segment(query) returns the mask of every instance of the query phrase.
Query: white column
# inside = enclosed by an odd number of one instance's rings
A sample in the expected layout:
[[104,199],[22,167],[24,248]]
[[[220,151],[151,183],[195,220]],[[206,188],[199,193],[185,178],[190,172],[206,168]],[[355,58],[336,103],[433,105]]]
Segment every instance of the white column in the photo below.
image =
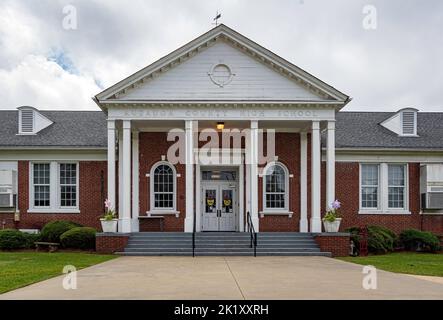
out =
[[139,219],[138,221],[139,213],[139,131],[133,131],[132,142],[132,232],[139,232]]
[[[122,179],[123,175],[123,130],[121,126],[118,129],[118,176],[117,180],[118,188],[118,215],[120,219],[122,217],[123,207],[123,183]],[[123,220],[119,219],[118,224],[118,230],[121,231],[122,229],[122,221]]]
[[123,120],[123,131],[122,170],[122,176],[120,180],[123,183],[122,188],[122,198],[123,202],[121,208],[124,209],[120,212],[121,226],[121,232],[131,232],[131,120]]
[[115,124],[115,120],[108,120],[107,124],[108,128],[107,163],[107,198],[111,203],[112,208],[115,210],[117,209],[116,206],[116,145]]
[[250,182],[250,204],[249,209],[251,214],[252,222],[257,233],[259,231],[258,198],[258,121],[252,120],[250,126],[250,137],[249,154],[250,168],[249,172]]
[[300,135],[300,221],[299,228],[300,232],[308,232],[307,207],[307,200],[308,202],[307,195],[307,132],[301,132]]
[[321,217],[320,213],[321,185],[321,178],[320,180],[321,172],[320,133],[320,126],[319,121],[313,121],[312,124],[311,144],[312,148],[311,157],[311,232],[321,232]]
[[335,121],[328,121],[327,128],[327,139],[326,162],[326,210],[330,207],[332,202],[335,200]]
[[185,157],[186,161],[185,168],[186,178],[185,176],[186,186],[186,207],[185,228],[185,232],[193,232],[194,214],[194,163],[193,158],[194,136],[194,121],[190,120],[185,120]]

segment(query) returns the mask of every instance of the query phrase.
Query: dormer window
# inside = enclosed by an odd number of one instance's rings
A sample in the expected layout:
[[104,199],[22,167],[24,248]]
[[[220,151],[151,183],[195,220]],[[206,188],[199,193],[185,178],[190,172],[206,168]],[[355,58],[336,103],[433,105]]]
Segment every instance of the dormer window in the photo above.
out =
[[400,136],[411,136],[413,137],[418,135],[417,130],[417,114],[418,110],[413,108],[404,108],[399,111],[389,118],[379,124]]
[[51,125],[53,122],[46,117],[41,114],[38,110],[32,107],[28,106],[23,106],[18,108],[18,135],[29,135],[36,134],[40,131]]
[[20,108],[19,111],[19,133],[22,134],[34,134],[34,110],[29,108]]
[[416,110],[410,109],[402,111],[401,121],[402,123],[402,135],[417,135],[417,123],[416,118],[417,120],[417,114]]

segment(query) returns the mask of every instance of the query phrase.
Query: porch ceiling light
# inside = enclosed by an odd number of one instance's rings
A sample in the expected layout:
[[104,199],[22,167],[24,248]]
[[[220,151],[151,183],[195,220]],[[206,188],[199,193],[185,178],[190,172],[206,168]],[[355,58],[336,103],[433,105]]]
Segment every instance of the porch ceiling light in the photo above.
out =
[[216,126],[218,130],[223,130],[224,128],[224,122],[217,122],[217,126]]

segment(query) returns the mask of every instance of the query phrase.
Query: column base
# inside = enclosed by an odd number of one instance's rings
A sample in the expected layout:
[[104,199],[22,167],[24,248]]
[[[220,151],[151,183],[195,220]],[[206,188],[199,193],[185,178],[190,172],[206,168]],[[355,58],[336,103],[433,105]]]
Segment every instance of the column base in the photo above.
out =
[[186,217],[184,223],[184,232],[193,232],[193,217]]
[[120,218],[118,222],[118,232],[125,233],[130,233],[132,228],[131,227],[131,219],[129,218]]
[[311,232],[320,233],[322,232],[322,222],[320,218],[311,218]]
[[299,228],[300,232],[308,232],[308,220],[306,219],[301,219],[300,221]]
[[139,221],[138,217],[136,218],[131,219],[131,226],[132,232],[139,232]]

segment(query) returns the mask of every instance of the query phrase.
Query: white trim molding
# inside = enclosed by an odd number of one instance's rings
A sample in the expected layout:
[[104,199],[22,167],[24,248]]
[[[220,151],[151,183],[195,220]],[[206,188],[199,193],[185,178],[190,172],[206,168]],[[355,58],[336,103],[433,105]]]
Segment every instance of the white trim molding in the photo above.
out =
[[[260,211],[261,218],[265,215],[287,215],[291,218],[293,213],[289,209],[290,198],[289,181],[289,171],[287,167],[282,163],[277,161],[274,161],[267,164],[263,170],[262,189],[262,211]],[[267,180],[269,176],[268,171],[274,167],[278,167],[282,169],[284,174],[284,188],[285,186],[284,195],[284,208],[268,208],[266,204],[266,196],[268,192],[266,190],[266,186]]]

